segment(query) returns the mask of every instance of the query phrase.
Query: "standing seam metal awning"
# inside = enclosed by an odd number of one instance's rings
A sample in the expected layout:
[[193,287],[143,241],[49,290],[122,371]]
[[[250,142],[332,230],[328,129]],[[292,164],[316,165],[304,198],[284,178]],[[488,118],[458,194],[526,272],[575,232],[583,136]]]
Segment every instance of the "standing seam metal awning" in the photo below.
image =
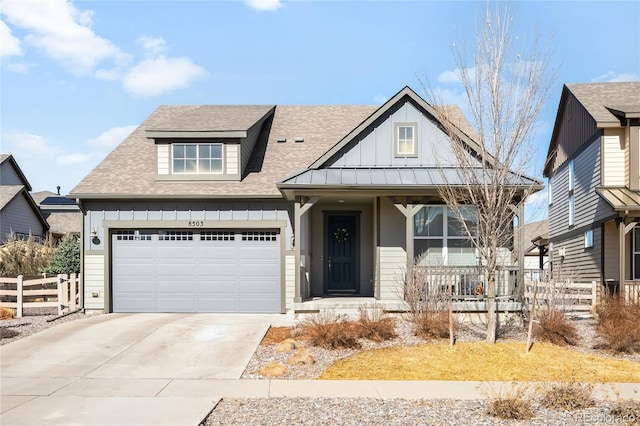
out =
[[600,196],[617,211],[636,210],[640,210],[640,191],[634,191],[624,187],[601,187],[596,189],[596,193]]

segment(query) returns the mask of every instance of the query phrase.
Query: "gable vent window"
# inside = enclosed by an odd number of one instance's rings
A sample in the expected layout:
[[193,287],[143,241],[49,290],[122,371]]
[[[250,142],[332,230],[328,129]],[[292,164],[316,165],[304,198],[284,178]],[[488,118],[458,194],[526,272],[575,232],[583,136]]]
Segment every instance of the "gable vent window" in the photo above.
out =
[[193,232],[189,231],[160,231],[159,236],[159,241],[193,241]]
[[417,155],[417,123],[395,123],[395,157],[413,157]]
[[222,144],[172,144],[173,174],[219,174],[223,172],[223,148]]
[[145,232],[141,232],[136,230],[134,231],[120,231],[116,232],[116,240],[121,241],[151,241],[151,233]]
[[200,241],[235,241],[235,236],[234,232],[222,231],[210,231],[208,232],[202,232],[200,235]]

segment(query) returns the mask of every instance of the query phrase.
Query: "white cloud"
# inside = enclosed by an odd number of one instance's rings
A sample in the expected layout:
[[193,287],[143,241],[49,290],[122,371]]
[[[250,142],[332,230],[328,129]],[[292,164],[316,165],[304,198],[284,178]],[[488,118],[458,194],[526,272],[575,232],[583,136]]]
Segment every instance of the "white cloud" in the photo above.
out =
[[143,36],[138,39],[138,43],[141,44],[149,56],[157,56],[163,54],[166,50],[166,41],[161,37]]
[[[462,69],[457,68],[453,70],[446,70],[439,74],[437,78],[437,81],[444,84],[462,84]],[[474,81],[476,71],[475,67],[466,68],[466,72],[470,81]]]
[[204,69],[194,64],[187,57],[169,58],[162,56],[144,60],[137,65],[126,74],[123,79],[123,85],[126,91],[134,95],[147,96],[154,96],[166,93],[182,88],[186,87],[194,80],[198,78],[203,77],[206,73]]
[[640,80],[640,76],[634,73],[623,73],[617,74],[612,71],[606,73],[595,78],[590,81],[593,82],[623,82],[636,81]]
[[50,157],[55,153],[54,149],[46,138],[39,135],[33,134],[26,132],[11,132],[7,133],[3,133],[2,138],[4,145],[2,151],[8,154],[12,154],[16,157],[26,160],[30,158],[43,158]]
[[26,74],[29,69],[26,63],[10,63],[6,65],[7,70],[13,72],[17,73]]
[[100,63],[111,59],[117,63],[126,63],[130,58],[110,41],[95,34],[90,28],[93,11],[79,11],[69,2],[65,0],[22,0],[20,1],[4,1],[2,11],[8,22],[27,31],[24,41],[43,50],[46,55],[61,63],[75,74],[88,74]]
[[73,154],[69,154],[61,155],[56,158],[56,163],[60,165],[76,165],[86,163],[90,161],[92,157],[90,154],[78,153]]
[[275,11],[283,6],[280,0],[245,0],[245,3],[255,10],[262,11]]
[[137,126],[133,125],[127,125],[129,126],[114,127],[104,132],[97,137],[89,140],[86,142],[87,146],[100,149],[110,150],[123,141]]
[[19,39],[12,34],[11,30],[4,21],[0,20],[0,45],[3,47],[0,51],[0,57],[18,56],[22,54],[21,43]]
[[547,190],[546,188],[543,190],[535,193],[526,198],[525,205],[525,221],[530,222],[547,219],[548,211],[548,207]]
[[388,99],[389,98],[383,95],[377,95],[375,96],[374,96],[373,100],[375,104],[384,104]]

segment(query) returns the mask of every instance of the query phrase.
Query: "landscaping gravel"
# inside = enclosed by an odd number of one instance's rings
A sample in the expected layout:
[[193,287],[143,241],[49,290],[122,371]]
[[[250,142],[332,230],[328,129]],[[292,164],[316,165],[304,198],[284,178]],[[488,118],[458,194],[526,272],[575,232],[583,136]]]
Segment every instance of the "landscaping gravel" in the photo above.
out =
[[57,309],[53,308],[31,308],[24,310],[22,318],[9,319],[0,321],[0,345],[4,345],[28,336],[59,324],[85,318],[90,315],[80,312],[69,315],[50,322],[46,321],[58,317]]
[[600,403],[596,406],[588,409],[572,412],[549,410],[534,406],[535,418],[525,421],[502,420],[486,414],[487,406],[485,401],[473,400],[416,400],[360,398],[260,398],[258,399],[234,399],[222,400],[204,422],[204,426],[225,425],[358,425],[366,424],[385,425],[543,425],[547,426],[633,424],[631,419],[616,418],[609,416],[609,407],[607,403]]

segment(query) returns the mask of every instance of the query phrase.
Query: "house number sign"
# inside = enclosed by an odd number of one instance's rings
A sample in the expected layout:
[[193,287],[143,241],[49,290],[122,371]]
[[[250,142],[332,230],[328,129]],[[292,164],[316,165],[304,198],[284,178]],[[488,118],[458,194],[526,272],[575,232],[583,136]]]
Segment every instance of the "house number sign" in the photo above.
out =
[[200,220],[192,220],[188,221],[188,227],[204,227],[204,221]]

